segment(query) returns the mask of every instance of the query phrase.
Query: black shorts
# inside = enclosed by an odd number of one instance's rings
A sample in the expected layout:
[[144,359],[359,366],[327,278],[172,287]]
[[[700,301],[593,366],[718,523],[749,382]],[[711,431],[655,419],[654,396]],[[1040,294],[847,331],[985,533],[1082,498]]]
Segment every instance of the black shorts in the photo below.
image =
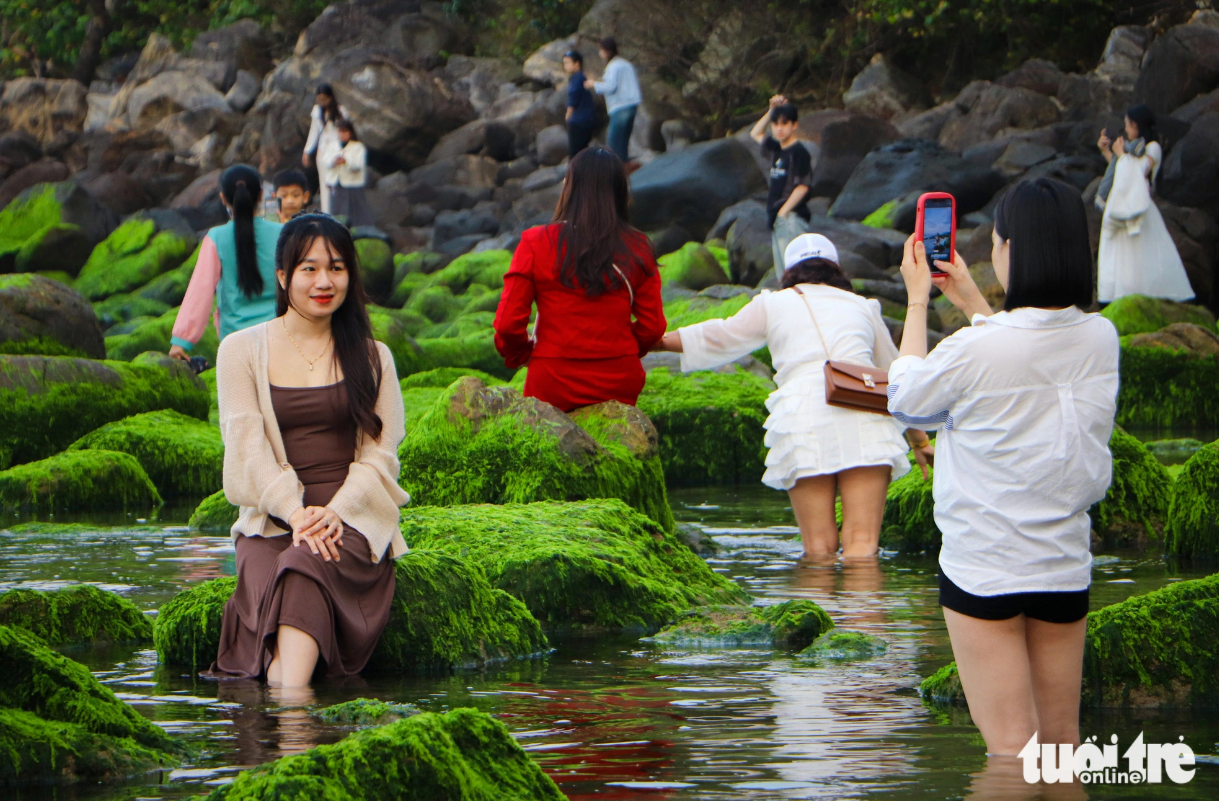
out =
[[942,573],[939,573],[939,601],[941,606],[967,616],[985,620],[1007,620],[1022,614],[1026,617],[1046,622],[1063,624],[1075,622],[1085,617],[1089,610],[1089,589],[1077,591],[1028,592],[986,596],[975,595],[963,590]]

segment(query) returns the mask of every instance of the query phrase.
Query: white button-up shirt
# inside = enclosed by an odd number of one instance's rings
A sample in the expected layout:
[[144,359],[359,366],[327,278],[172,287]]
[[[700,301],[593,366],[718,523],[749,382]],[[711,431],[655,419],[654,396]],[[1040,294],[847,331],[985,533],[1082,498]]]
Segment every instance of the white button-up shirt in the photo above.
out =
[[984,596],[1022,592],[1079,591],[1089,587],[1091,574],[1089,507],[1103,499],[1111,480],[1112,461],[1108,446],[1114,422],[1118,384],[1119,340],[1115,328],[1106,318],[1071,307],[1061,310],[1026,308],[973,318],[973,324],[945,339],[924,359],[907,355],[894,361],[889,370],[889,410],[899,422],[921,429],[943,428],[937,439],[933,490],[936,522],[943,536],[939,563],[943,574],[965,591]]
[[614,56],[606,65],[602,81],[595,82],[594,90],[606,98],[607,112],[611,114],[626,107],[638,105],[641,101],[641,92],[635,70],[631,64],[619,56]]

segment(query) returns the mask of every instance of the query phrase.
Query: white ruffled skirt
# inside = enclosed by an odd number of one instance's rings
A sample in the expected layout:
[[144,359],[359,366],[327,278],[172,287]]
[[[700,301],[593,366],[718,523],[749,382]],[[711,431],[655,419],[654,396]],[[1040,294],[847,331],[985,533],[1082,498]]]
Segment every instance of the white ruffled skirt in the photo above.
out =
[[766,403],[769,412],[764,443],[768,449],[762,483],[775,489],[788,490],[801,478],[836,473],[856,467],[888,465],[892,467],[891,481],[909,473],[908,445],[903,435],[904,428],[890,416],[829,406],[825,402],[824,378],[820,368],[790,379],[771,394]]

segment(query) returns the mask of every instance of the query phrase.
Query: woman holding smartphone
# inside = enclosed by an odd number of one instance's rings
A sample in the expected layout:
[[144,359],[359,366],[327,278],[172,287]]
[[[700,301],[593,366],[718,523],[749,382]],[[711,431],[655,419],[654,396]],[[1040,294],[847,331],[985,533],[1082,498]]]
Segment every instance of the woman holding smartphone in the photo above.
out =
[[[991,755],[1016,755],[1036,732],[1041,743],[1079,743],[1080,688],[1091,571],[1089,506],[1103,498],[1111,480],[1110,438],[1116,407],[1119,347],[1117,331],[1107,319],[1083,311],[1091,302],[1091,257],[1084,206],[1078,192],[1064,183],[1044,178],[1018,184],[1004,195],[995,209],[992,261],[996,277],[1007,293],[1004,310],[994,314],[973,282],[962,258],[936,264],[945,274],[932,276],[921,241],[907,240],[902,270],[910,300],[900,354],[889,369],[889,410],[904,424],[928,429],[940,427],[934,480],[935,520],[944,537],[940,557],[940,599],[968,706]],[[928,295],[933,283],[973,322],[927,352],[926,322]]]

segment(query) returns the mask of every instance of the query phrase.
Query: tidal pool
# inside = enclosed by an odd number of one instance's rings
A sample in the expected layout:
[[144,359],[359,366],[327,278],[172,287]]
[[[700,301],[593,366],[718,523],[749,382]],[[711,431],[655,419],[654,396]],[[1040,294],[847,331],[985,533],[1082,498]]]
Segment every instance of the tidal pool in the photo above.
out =
[[[500,717],[571,799],[953,799],[1034,799],[1031,789],[986,771],[983,746],[965,711],[941,712],[922,705],[915,690],[920,680],[953,658],[936,597],[934,559],[885,555],[872,566],[805,564],[786,496],[760,487],[675,489],[669,496],[678,520],[702,525],[723,548],[710,566],[739,582],[762,603],[806,597],[822,605],[840,626],[884,637],[889,651],[877,660],[820,665],[766,650],[668,650],[625,636],[554,639],[551,657],[474,672],[345,682],[316,687],[318,706],[365,696],[412,703],[432,711],[471,705]],[[321,724],[253,682],[216,683],[159,666],[151,649],[112,648],[68,651],[122,697],[164,728],[190,738],[205,750],[199,762],[116,786],[5,788],[0,795],[13,801],[174,799],[200,795],[244,768],[343,737],[345,730]],[[189,532],[183,526],[193,504],[182,504],[140,524],[135,516],[78,517],[80,532],[70,534],[0,533],[0,590],[25,586],[44,590],[84,581],[120,593],[151,612],[184,587],[234,571],[230,539]],[[1185,741],[1203,759],[1189,784],[1070,787],[1070,799],[1219,799],[1219,717],[1212,711],[1165,713],[1107,710],[1083,712],[1083,736],[1117,734],[1124,748],[1142,730],[1147,743]],[[1155,556],[1117,552],[1097,556],[1092,597],[1093,609],[1206,572],[1184,570]],[[89,525],[129,525],[131,530],[98,532]]]

